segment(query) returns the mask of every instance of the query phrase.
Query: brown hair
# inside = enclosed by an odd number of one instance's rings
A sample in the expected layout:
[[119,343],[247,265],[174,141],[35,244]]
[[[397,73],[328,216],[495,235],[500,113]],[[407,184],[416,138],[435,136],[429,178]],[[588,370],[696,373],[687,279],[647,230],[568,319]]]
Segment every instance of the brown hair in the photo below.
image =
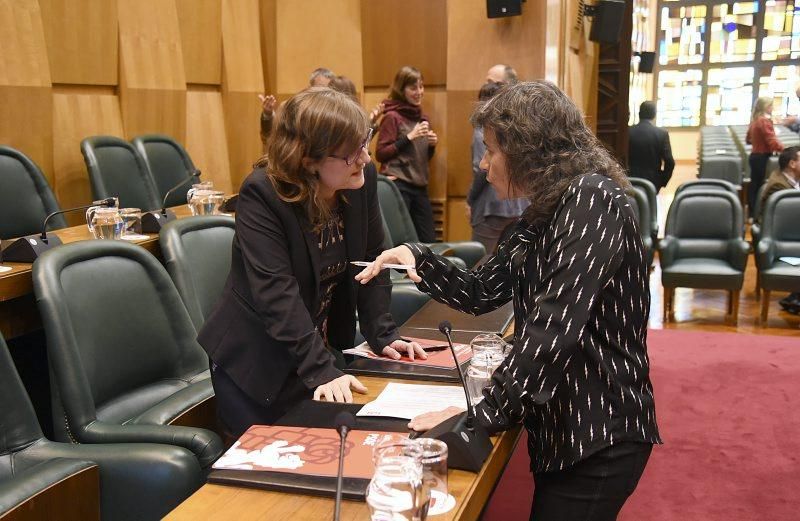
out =
[[354,151],[363,140],[368,130],[368,118],[362,107],[347,95],[325,87],[311,87],[295,95],[279,107],[266,153],[254,166],[264,168],[278,195],[283,201],[302,204],[311,224],[317,228],[329,221],[333,211],[319,196],[319,175],[303,166],[304,157],[316,163],[342,148]]
[[403,101],[407,102],[404,92],[404,90],[407,86],[412,85],[423,79],[423,77],[420,71],[414,67],[410,66],[403,66],[396,74],[392,83],[388,98],[397,101]]
[[515,83],[506,87],[491,99],[477,107],[471,118],[473,126],[493,130],[500,150],[505,155],[511,188],[532,202],[523,215],[527,221],[536,226],[544,225],[552,216],[563,194],[574,179],[584,174],[597,173],[607,176],[624,188],[629,186],[625,172],[586,125],[582,114],[572,101],[552,83],[545,81]]
[[354,83],[348,78],[344,76],[337,76],[332,79],[328,87],[332,89],[345,94],[351,97],[354,101],[359,102],[356,87]]

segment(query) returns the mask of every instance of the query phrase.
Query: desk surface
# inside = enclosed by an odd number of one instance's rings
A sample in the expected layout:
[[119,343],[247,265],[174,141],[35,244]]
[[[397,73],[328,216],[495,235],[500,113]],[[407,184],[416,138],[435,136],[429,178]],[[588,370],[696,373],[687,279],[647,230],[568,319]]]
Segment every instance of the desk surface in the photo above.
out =
[[[165,520],[190,520],[201,519],[216,520],[283,519],[316,521],[333,518],[334,499],[221,485],[206,484],[169,514]],[[448,477],[448,490],[456,499],[456,507],[446,514],[430,518],[437,520],[470,520],[478,518],[506,465],[519,437],[520,429],[516,428],[493,438],[494,448],[483,468],[479,474],[450,469]],[[359,377],[368,388],[368,393],[364,395],[355,394],[355,403],[365,403],[375,399],[392,379],[376,377]],[[343,500],[341,515],[341,520],[360,520],[369,519],[368,507],[365,502]],[[428,382],[414,382],[404,379],[404,383],[423,383],[427,385],[447,385]]]

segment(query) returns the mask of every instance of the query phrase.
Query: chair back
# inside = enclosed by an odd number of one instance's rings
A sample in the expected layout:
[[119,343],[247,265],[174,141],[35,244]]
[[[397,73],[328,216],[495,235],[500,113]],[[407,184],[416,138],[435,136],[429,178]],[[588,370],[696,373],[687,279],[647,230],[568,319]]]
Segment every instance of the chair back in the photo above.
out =
[[775,245],[775,257],[787,256],[800,257],[800,190],[789,189],[776,192],[767,199],[762,220],[761,239],[771,239]]
[[199,331],[220,296],[230,271],[232,242],[235,229],[235,218],[224,216],[197,216],[170,222],[161,231],[159,240],[166,267],[196,327]]
[[680,246],[676,258],[706,257],[727,260],[729,240],[743,237],[743,215],[740,201],[734,194],[725,190],[698,190],[686,190],[676,195],[669,209],[666,223],[665,236],[672,236],[678,239]]
[[81,149],[88,171],[94,200],[110,197],[119,197],[121,207],[135,207],[145,211],[159,209],[161,205],[153,178],[144,161],[136,152],[132,145],[123,139],[111,136],[94,136],[81,141]]
[[159,197],[162,202],[168,191],[184,180],[184,187],[175,190],[167,199],[166,206],[170,207],[186,204],[186,194],[196,180],[190,177],[194,171],[195,167],[190,157],[184,148],[169,136],[157,134],[149,134],[135,137],[131,142],[137,152],[144,160],[153,177]]
[[381,211],[385,224],[389,231],[394,246],[407,242],[420,242],[407,208],[399,190],[393,182],[380,174],[378,177],[378,194]]
[[656,235],[658,231],[657,210],[657,190],[654,184],[648,180],[643,178],[629,177],[629,181],[634,188],[638,188],[644,192],[648,201],[650,209],[651,224],[650,226],[654,235]]
[[742,159],[733,155],[721,155],[717,156],[713,155],[704,157],[698,175],[702,179],[718,179],[727,181],[737,186],[742,184]]
[[[28,156],[13,148],[0,145],[0,239],[8,239],[41,232],[41,228],[47,215],[60,209],[51,188],[38,166]],[[66,227],[65,217],[59,215],[51,219],[49,228],[54,229]]]
[[730,192],[737,196],[738,192],[737,187],[729,182],[721,179],[698,179],[696,180],[692,180],[682,183],[676,190],[675,195],[686,190],[721,190]]
[[122,424],[185,387],[191,380],[209,368],[207,356],[196,340],[196,330],[180,297],[164,267],[146,249],[121,241],[80,241],[49,250],[33,264],[33,286],[48,341],[48,356],[54,383],[54,418],[62,408],[68,423],[55,422],[57,436],[63,440],[71,432],[83,432],[93,421]]

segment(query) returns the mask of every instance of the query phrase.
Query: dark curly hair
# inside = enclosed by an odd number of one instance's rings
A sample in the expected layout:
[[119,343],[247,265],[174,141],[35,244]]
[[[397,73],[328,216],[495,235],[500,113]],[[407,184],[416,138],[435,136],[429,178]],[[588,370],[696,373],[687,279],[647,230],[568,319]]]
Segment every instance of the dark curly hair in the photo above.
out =
[[586,125],[583,115],[571,100],[555,85],[546,81],[531,81],[508,85],[492,98],[477,107],[470,119],[474,126],[492,130],[497,140],[500,151],[505,155],[512,193],[517,197],[526,197],[532,202],[522,217],[535,226],[546,224],[551,218],[562,196],[573,179],[584,174],[597,173],[607,176],[624,188],[629,186],[626,173]]

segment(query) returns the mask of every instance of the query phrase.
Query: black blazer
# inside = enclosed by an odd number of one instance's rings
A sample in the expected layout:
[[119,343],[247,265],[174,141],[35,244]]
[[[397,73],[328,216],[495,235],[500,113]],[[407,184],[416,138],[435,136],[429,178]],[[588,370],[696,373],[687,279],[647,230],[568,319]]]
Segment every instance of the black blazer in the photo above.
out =
[[665,186],[671,178],[675,165],[671,150],[671,146],[668,133],[665,129],[657,127],[651,121],[640,121],[638,124],[629,128],[629,170],[630,176],[644,178],[652,182],[658,191]]
[[[310,390],[344,374],[334,366],[334,359],[313,324],[312,317],[320,305],[319,279],[320,253],[317,239],[301,206],[281,201],[263,169],[257,169],[243,182],[238,199],[231,269],[221,297],[199,333],[198,340],[214,363],[221,367],[245,393],[264,406],[271,406],[280,390],[298,378]],[[331,347],[342,350],[353,346],[355,331],[355,311],[357,307],[362,333],[376,352],[400,337],[389,312],[391,285],[387,270],[364,287],[352,279],[361,269],[348,264],[345,278],[337,287],[332,298],[328,321],[328,339]],[[344,191],[345,203],[343,216],[348,260],[372,260],[383,250],[384,235],[377,194],[375,167],[365,169],[366,184],[360,189]]]

